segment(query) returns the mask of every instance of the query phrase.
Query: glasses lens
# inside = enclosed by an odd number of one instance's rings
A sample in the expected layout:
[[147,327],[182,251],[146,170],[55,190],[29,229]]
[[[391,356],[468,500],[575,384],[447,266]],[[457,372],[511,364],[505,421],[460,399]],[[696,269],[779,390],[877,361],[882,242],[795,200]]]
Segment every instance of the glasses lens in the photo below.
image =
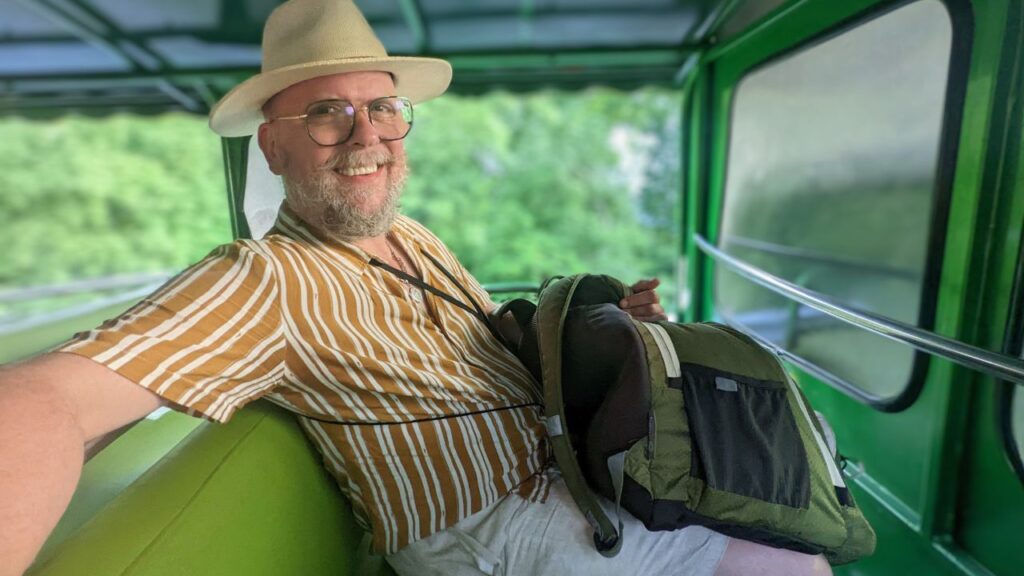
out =
[[370,119],[380,138],[384,140],[395,140],[400,139],[407,135],[411,128],[413,117],[413,109],[409,100],[401,97],[390,97],[379,99],[372,102],[368,110]]
[[342,142],[348,138],[352,130],[354,110],[351,104],[343,101],[325,101],[313,104],[307,111],[306,121],[310,136],[317,143],[324,146],[332,146]]
[[[357,110],[345,100],[316,102],[309,107],[306,114],[306,123],[309,134],[314,141],[323,146],[334,146],[347,140],[351,136]],[[381,140],[397,140],[405,137],[411,129],[413,114],[411,102],[404,97],[388,97],[375,100],[367,107],[369,119]]]

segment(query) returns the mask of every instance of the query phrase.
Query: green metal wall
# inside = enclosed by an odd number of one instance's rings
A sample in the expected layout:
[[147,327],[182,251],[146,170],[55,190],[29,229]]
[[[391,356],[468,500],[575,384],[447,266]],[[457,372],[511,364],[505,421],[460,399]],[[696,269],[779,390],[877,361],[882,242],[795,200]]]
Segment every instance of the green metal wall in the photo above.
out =
[[[807,375],[799,378],[814,406],[825,413],[836,429],[841,449],[851,460],[852,483],[857,499],[879,534],[878,551],[873,557],[835,571],[839,574],[980,574],[1015,575],[1024,571],[1024,487],[1009,465],[997,431],[996,381],[943,360],[931,359],[920,396],[909,408],[893,413],[880,412]],[[1003,347],[1024,223],[1024,176],[1022,172],[1022,48],[1024,25],[1021,2],[1014,0],[950,3],[951,11],[966,10],[953,24],[971,26],[968,45],[953,48],[970,51],[944,245],[934,331],[994,351]],[[686,231],[715,240],[722,207],[733,91],[743,76],[758,65],[855,19],[899,5],[894,2],[805,0],[786,3],[755,27],[704,54],[686,88]],[[714,262],[699,251],[687,234],[687,281],[692,297],[686,320],[714,319]]]

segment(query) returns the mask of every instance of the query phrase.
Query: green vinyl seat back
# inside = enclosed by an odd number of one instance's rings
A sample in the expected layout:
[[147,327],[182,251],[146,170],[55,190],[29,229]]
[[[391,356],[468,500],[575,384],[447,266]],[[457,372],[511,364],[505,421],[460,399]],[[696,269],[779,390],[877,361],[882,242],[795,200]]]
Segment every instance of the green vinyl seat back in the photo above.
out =
[[266,401],[259,401],[239,412],[228,424],[203,423],[154,465],[60,541],[49,543],[27,574],[31,576],[89,576],[246,575],[368,575],[393,573],[381,557],[368,557],[368,539],[356,522],[349,503],[322,465],[320,458],[291,415]]

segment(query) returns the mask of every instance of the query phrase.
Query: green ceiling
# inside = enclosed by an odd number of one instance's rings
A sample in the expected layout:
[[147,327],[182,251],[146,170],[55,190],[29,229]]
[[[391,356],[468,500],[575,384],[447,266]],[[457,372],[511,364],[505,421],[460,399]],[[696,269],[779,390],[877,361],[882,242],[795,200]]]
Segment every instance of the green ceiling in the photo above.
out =
[[[180,109],[203,114],[220,95],[259,69],[261,24],[279,0],[0,0],[0,115],[45,116],[70,112],[101,114],[122,110],[149,113]],[[597,83],[627,88],[644,84],[669,84],[676,80],[687,58],[707,41],[738,1],[724,0],[358,0],[360,6],[391,54],[437,56],[450,60],[455,68],[453,90],[467,94],[497,89],[532,90],[541,87],[572,89]]]

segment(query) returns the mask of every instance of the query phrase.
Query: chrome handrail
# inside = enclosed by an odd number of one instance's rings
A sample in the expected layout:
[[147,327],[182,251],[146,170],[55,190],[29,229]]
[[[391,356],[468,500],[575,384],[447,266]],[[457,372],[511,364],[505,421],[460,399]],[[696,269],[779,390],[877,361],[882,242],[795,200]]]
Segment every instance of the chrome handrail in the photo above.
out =
[[539,284],[524,282],[497,282],[493,283],[484,283],[482,286],[486,291],[492,294],[519,293],[519,292],[532,293],[538,293],[540,286]]
[[117,275],[79,280],[55,284],[41,285],[4,289],[0,289],[0,303],[18,302],[79,294],[85,292],[91,292],[131,288],[144,285],[159,284],[171,278],[174,274],[168,270],[163,272],[128,274]]
[[840,258],[832,255],[803,248],[759,240],[737,235],[727,235],[724,243],[731,244],[769,254],[842,268],[846,268],[858,271],[916,281],[920,281],[922,276],[918,271],[857,260]]
[[738,274],[772,291],[848,323],[887,338],[908,344],[918,350],[941,357],[977,370],[994,377],[1024,384],[1024,361],[1003,354],[990,351],[889,318],[842,304],[823,294],[803,288],[769,273],[724,252],[698,234],[693,234],[693,238],[699,249],[714,260],[723,264]]
[[137,301],[150,294],[160,287],[162,283],[153,283],[134,290],[127,291],[111,296],[90,300],[78,305],[59,309],[51,312],[39,314],[7,321],[4,317],[0,317],[0,337],[6,336],[20,332],[75,318],[113,306]]

